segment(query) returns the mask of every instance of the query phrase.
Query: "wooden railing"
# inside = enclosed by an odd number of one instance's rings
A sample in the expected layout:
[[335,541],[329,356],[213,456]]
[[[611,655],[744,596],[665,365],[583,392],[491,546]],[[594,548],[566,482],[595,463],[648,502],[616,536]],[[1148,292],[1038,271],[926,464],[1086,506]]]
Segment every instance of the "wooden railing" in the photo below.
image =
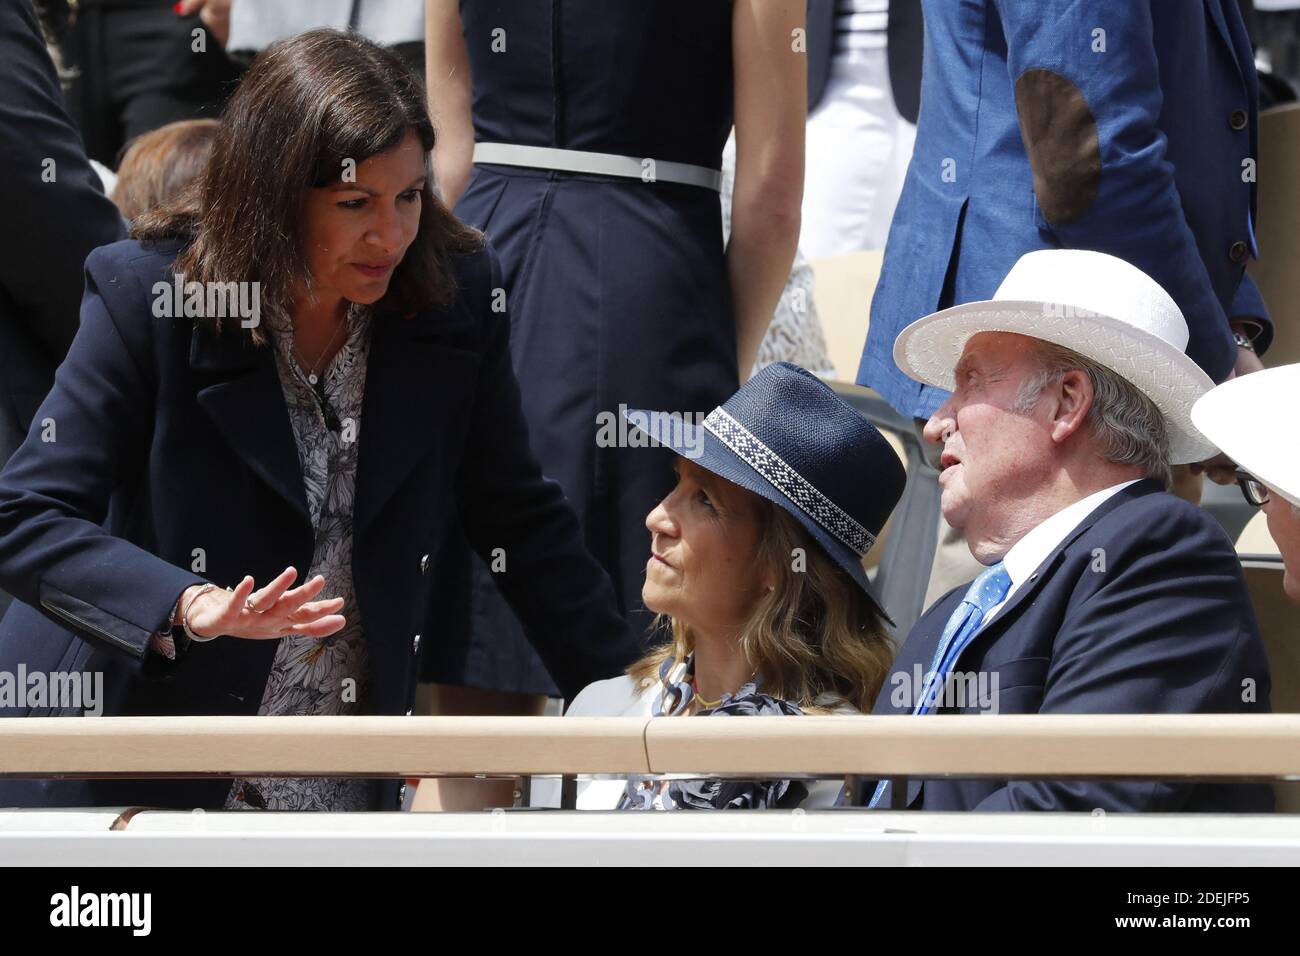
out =
[[704,720],[552,717],[185,717],[35,718],[0,720],[0,776],[36,777],[256,775],[406,777],[482,774],[638,774],[926,776],[1192,778],[1300,778],[1300,715],[1039,715],[895,717],[809,716]]

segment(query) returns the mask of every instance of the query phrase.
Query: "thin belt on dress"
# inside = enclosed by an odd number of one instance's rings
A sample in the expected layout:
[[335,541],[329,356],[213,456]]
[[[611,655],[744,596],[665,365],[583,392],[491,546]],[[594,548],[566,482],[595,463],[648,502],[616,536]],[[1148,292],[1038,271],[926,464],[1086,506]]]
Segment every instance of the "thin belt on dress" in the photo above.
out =
[[707,167],[650,158],[638,158],[614,154],[503,143],[475,143],[473,163],[516,166],[631,178],[649,182],[670,182],[721,191],[721,171]]

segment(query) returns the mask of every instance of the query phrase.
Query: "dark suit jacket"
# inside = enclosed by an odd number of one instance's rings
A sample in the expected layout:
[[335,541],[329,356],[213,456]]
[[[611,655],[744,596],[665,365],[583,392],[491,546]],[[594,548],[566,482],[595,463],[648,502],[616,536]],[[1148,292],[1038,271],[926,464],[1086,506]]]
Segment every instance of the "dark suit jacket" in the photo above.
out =
[[[923,20],[920,0],[890,0],[887,33],[887,56],[891,88],[896,109],[903,118],[915,125],[919,115],[923,42]],[[807,0],[806,31],[808,66],[808,112],[814,110],[820,103],[830,78],[834,43],[834,14],[835,0]]]
[[[1143,480],[1115,493],[1076,528],[965,648],[952,670],[998,678],[997,713],[1259,713],[1268,712],[1269,668],[1237,557],[1224,532],[1206,512],[1161,490],[1157,481]],[[1272,809],[1271,789],[1261,785],[1079,782],[932,779],[908,781],[907,806],[924,810],[1229,811],[1265,812]],[[872,713],[911,715],[910,685],[917,665],[928,670],[942,630],[967,590],[965,584],[940,599],[911,629]],[[888,807],[893,796],[887,788],[879,806]],[[980,711],[979,702],[970,702],[962,711]]]
[[[146,648],[184,587],[206,580],[228,587],[248,573],[263,583],[291,564],[305,574],[313,554],[313,536],[297,452],[272,351],[196,328],[193,320],[152,317],[151,287],[167,280],[178,244],[153,249],[131,239],[96,250],[88,259],[80,330],[26,441],[0,476],[0,583],[18,598],[0,625],[0,669],[104,670],[106,715],[256,714],[277,642],[225,638],[194,645],[174,665]],[[507,568],[496,577],[562,691],[571,698],[587,683],[617,674],[639,651],[628,640],[607,576],[582,545],[575,516],[556,484],[544,479],[530,449],[508,347],[509,317],[492,310],[492,290],[501,285],[494,252],[485,249],[454,262],[460,292],[451,306],[414,315],[378,314],[372,333],[355,489],[353,576],[370,659],[373,713],[399,715],[411,709],[416,686],[418,638],[438,640],[438,619],[425,620],[430,560],[454,511],[480,554],[504,548]],[[223,798],[228,781],[175,784],[145,781],[79,790],[49,790],[38,798],[53,803],[123,802],[212,807]],[[41,422],[54,423],[56,441],[43,441]],[[190,570],[199,548],[207,561],[202,574]]]
[[1245,269],[1254,244],[1257,80],[1252,50],[1235,0],[925,0],[925,48],[921,110],[913,155],[890,230],[857,381],[875,389],[901,414],[927,419],[947,393],[914,381],[897,368],[891,351],[900,330],[920,317],[951,305],[990,298],[1015,262],[1030,250],[1073,247],[1101,251],[1129,261],[1157,281],[1180,306],[1190,331],[1186,353],[1218,382],[1228,374],[1237,354],[1228,319],[1249,318],[1264,326],[1256,345],[1265,348],[1272,334],[1263,300]]
[[26,435],[35,412],[51,386],[54,373],[76,333],[84,260],[92,248],[122,238],[126,227],[115,207],[104,195],[77,132],[66,113],[58,80],[30,4],[24,0],[0,0],[0,135],[0,205],[5,211],[7,227],[0,231],[0,465],[11,455]]

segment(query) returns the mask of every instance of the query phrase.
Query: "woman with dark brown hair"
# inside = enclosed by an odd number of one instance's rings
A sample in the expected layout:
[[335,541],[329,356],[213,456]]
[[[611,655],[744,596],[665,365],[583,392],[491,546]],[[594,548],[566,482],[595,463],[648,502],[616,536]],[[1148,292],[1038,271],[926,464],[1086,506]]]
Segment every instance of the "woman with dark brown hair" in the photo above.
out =
[[[104,672],[103,714],[409,714],[421,640],[437,640],[437,620],[425,620],[430,558],[454,513],[487,560],[558,683],[571,694],[591,680],[617,673],[636,653],[616,612],[610,582],[582,545],[575,515],[532,458],[511,363],[496,258],[477,233],[457,221],[430,191],[429,155],[434,139],[419,81],[394,54],[354,35],[320,29],[275,44],[257,59],[225,112],[202,183],[179,203],[137,219],[132,240],[101,248],[89,256],[81,328],[25,443],[0,476],[0,583],[19,599],[0,624],[0,669]],[[136,804],[214,808],[397,809],[402,798],[396,780],[58,781],[0,786],[0,805]],[[9,713],[81,713],[56,702],[49,708],[9,708]]]

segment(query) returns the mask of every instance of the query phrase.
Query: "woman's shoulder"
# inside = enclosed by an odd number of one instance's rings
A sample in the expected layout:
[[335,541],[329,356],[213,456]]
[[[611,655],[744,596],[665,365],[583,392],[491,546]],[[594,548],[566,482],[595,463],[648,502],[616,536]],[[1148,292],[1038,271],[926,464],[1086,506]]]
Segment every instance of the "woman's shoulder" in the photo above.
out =
[[646,684],[637,681],[629,675],[624,674],[613,678],[594,682],[586,686],[574,699],[566,711],[566,716],[620,716],[644,712],[649,715],[653,697],[654,683]]
[[160,283],[170,290],[178,278],[172,274],[172,265],[185,244],[182,240],[150,240],[126,239],[96,248],[86,258],[87,291],[103,299],[119,322],[140,318],[145,326],[149,324],[146,320],[153,311],[139,308],[141,301],[153,302],[161,291]]
[[455,279],[457,287],[463,292],[467,290],[479,292],[492,289],[501,282],[500,267],[496,252],[487,238],[483,237],[482,241],[470,248],[450,252],[447,256],[447,261]]
[[86,261],[86,269],[98,272],[129,271],[140,275],[168,269],[185,244],[182,239],[154,240],[144,240],[129,238],[98,247],[89,254]]
[[485,239],[478,246],[457,251],[444,251],[442,262],[450,281],[451,297],[446,302],[421,309],[413,316],[427,331],[454,346],[471,350],[481,350],[498,327],[497,321],[507,316],[504,283],[495,254]]

